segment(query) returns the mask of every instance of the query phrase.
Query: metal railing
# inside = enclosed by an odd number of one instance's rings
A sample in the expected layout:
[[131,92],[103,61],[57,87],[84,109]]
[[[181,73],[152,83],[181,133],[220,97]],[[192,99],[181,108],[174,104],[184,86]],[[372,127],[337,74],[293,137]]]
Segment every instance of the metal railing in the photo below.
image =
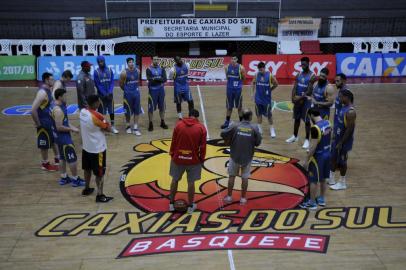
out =
[[[73,39],[72,28],[72,20],[29,20],[19,19],[11,20],[0,19],[0,39]],[[406,17],[388,17],[386,18],[344,18],[342,32],[342,37],[392,36],[406,36]],[[118,18],[106,20],[96,19],[91,20],[87,19],[85,25],[87,39],[102,39],[126,36],[138,36],[137,22],[137,18],[129,17],[131,18]],[[257,35],[277,36],[278,24],[278,18],[266,17],[259,17],[257,20]],[[330,37],[330,28],[331,18],[322,18],[321,24],[319,32],[319,37]]]

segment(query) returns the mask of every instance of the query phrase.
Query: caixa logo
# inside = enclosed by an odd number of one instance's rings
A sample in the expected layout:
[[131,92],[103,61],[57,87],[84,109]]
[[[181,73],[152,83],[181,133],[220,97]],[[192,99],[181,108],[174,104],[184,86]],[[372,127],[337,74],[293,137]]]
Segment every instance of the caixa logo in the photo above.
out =
[[[5,115],[10,116],[19,116],[30,115],[31,113],[31,105],[17,105],[5,109],[1,112]],[[67,107],[68,116],[69,115],[75,114],[78,110],[78,108],[77,104],[72,104]],[[120,104],[115,106],[115,114],[124,114],[124,110],[123,106]]]

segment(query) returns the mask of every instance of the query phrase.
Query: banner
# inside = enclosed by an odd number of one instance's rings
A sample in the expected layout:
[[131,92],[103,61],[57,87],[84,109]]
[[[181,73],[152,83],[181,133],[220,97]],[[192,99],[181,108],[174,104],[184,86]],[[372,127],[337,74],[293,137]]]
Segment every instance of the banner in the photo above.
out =
[[382,75],[386,77],[395,77],[406,76],[406,53],[386,53],[382,54],[383,73]]
[[[226,65],[230,63],[231,57],[212,57],[210,58],[182,58],[185,63],[189,63],[190,67],[189,74],[189,79],[197,81],[225,81],[226,79],[225,71],[224,69]],[[174,66],[175,62],[174,62],[173,58],[159,58],[159,65],[165,68],[168,79],[170,69]],[[146,69],[152,65],[152,57],[142,57],[142,80],[146,80]]]
[[242,62],[247,71],[247,78],[252,79],[255,75],[258,70],[257,66],[260,61],[264,62],[266,69],[270,71],[276,78],[287,79],[285,78],[291,79],[295,78],[302,70],[300,63],[300,59],[305,56],[309,57],[310,61],[309,69],[318,75],[321,69],[325,67],[329,68],[329,74],[328,78],[333,79],[335,75],[336,71],[336,63],[334,55],[243,55]]
[[0,80],[35,80],[35,56],[23,55],[25,56],[0,56]]
[[[85,60],[93,64],[91,70],[91,74],[93,74],[94,68],[97,68],[96,56],[55,56],[57,57],[50,56],[38,57],[38,65],[37,80],[41,80],[41,75],[45,72],[49,72],[53,74],[55,79],[60,79],[61,75],[64,70],[71,70],[74,76],[73,79],[74,81],[81,70],[80,63]],[[120,72],[125,69],[127,65],[125,60],[129,57],[136,59],[136,55],[116,55],[114,56],[105,56],[106,65],[113,70],[115,80],[119,79]]]
[[382,72],[382,54],[378,53],[367,54],[363,53],[340,53],[336,54],[337,66],[337,73],[344,73],[348,77],[381,77],[383,73]]
[[141,38],[190,39],[223,38],[235,38],[256,37],[256,18],[140,18],[138,21],[138,37]]
[[279,21],[278,28],[278,40],[313,40],[317,39],[318,35],[318,31],[320,27],[321,19],[319,18],[294,17],[292,18],[284,18]]

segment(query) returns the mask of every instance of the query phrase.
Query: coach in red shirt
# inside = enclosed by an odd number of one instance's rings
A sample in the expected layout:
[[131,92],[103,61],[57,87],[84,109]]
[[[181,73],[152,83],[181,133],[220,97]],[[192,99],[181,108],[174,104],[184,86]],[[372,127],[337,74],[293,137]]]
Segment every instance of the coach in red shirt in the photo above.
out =
[[179,121],[176,126],[173,132],[172,141],[170,151],[171,158],[170,171],[172,178],[169,210],[174,212],[174,203],[179,181],[182,177],[183,173],[187,172],[188,190],[188,198],[189,202],[188,212],[193,212],[196,208],[196,204],[193,202],[195,190],[194,181],[201,179],[201,173],[202,163],[204,162],[206,151],[206,140],[207,132],[205,127],[198,121],[199,113],[195,108],[190,111],[190,116]]

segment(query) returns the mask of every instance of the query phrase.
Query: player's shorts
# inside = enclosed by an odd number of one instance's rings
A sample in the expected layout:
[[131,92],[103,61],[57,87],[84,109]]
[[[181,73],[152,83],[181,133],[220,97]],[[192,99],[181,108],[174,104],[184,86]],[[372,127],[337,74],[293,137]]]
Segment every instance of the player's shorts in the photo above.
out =
[[241,178],[249,178],[251,174],[251,161],[246,165],[242,165],[235,162],[230,157],[228,164],[228,172],[229,176],[236,176],[240,175],[240,170],[241,172]]
[[256,115],[258,116],[262,115],[267,117],[271,117],[272,115],[272,103],[264,104],[260,104],[256,103],[255,105],[256,111]]
[[148,104],[148,112],[152,113],[154,111],[158,108],[160,112],[165,110],[165,93],[164,88],[162,88],[158,90],[151,90],[149,91]]
[[336,147],[337,146],[337,142],[335,141],[333,141],[331,148],[331,160],[334,161],[338,168],[339,167],[347,165],[348,155],[348,153],[352,150],[347,147],[343,146],[341,150],[339,152]]
[[128,116],[141,114],[140,94],[124,94],[124,102],[123,100],[125,114]]
[[179,181],[182,177],[182,176],[186,171],[187,177],[187,181],[189,182],[193,182],[197,180],[201,179],[201,172],[202,168],[201,164],[189,165],[179,165],[174,162],[171,159],[170,170],[170,174],[172,177],[173,181]]
[[104,152],[98,153],[90,153],[82,149],[82,169],[84,170],[88,170],[92,171],[95,176],[99,176],[100,177],[104,176],[106,168],[106,149]]
[[310,122],[310,118],[308,116],[308,111],[310,107],[310,102],[306,100],[301,101],[303,102],[298,102],[294,104],[293,109],[293,119],[298,120],[302,119],[305,123],[309,123]]
[[182,101],[186,101],[189,102],[193,100],[190,89],[185,91],[174,91],[174,103],[180,104]]
[[113,114],[114,112],[114,99],[106,96],[104,97],[100,96],[101,103],[100,104],[99,109],[98,107],[98,112],[104,115],[108,114],[106,113]]
[[227,89],[226,96],[226,107],[229,111],[230,110],[234,108],[240,108],[242,105],[242,89]]
[[310,160],[310,162],[308,168],[309,182],[314,183],[322,182],[323,181],[327,178],[329,178],[330,168],[330,152],[325,152],[327,153],[319,154],[315,154]]
[[55,140],[52,129],[47,127],[42,126],[37,128],[37,147],[40,149],[48,149],[52,148],[53,143],[54,145]]
[[58,144],[58,147],[60,156],[60,160],[64,160],[68,163],[73,163],[77,161],[77,156],[74,145],[72,144]]

